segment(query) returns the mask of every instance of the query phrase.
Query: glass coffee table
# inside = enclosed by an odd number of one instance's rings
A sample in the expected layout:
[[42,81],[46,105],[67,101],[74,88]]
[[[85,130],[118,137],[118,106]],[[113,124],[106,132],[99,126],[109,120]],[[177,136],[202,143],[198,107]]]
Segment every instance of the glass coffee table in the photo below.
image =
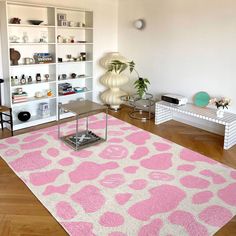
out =
[[155,116],[154,115],[151,110],[155,103],[155,102],[153,99],[153,95],[148,93],[146,93],[145,96],[141,97],[137,94],[134,94],[130,96],[123,96],[122,95],[121,100],[128,102],[133,109],[130,113],[129,111],[129,116],[134,119],[137,119],[145,122],[146,121],[151,119]]
[[[77,151],[90,146],[93,145],[103,142],[107,140],[107,133],[108,111],[108,107],[88,100],[83,100],[85,101],[77,101],[71,102],[67,104],[59,104],[58,107],[58,138],[62,140],[65,144],[69,145],[72,148]],[[75,132],[71,134],[65,136],[61,136],[60,111],[62,108],[74,113],[76,122]],[[99,113],[105,111],[106,114],[104,120],[105,118],[105,129],[104,131],[105,133],[103,138],[97,135],[91,131],[89,129],[89,116]],[[81,131],[79,131],[78,124],[78,120],[82,118],[86,118],[86,126],[85,130]]]

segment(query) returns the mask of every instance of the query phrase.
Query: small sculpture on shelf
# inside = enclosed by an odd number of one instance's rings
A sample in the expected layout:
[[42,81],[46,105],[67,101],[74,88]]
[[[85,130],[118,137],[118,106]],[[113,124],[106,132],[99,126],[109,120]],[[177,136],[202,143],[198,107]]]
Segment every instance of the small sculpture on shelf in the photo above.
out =
[[20,121],[24,122],[28,121],[31,117],[31,115],[29,111],[22,111],[20,112],[19,112],[17,116]]
[[47,117],[51,114],[50,113],[49,103],[43,102],[45,103],[40,103],[39,106],[39,114],[42,118]]
[[27,32],[23,32],[23,36],[22,39],[24,43],[28,43],[29,39]]
[[48,90],[47,92],[47,96],[50,97],[54,96],[53,95],[53,94],[52,90]]
[[70,36],[70,43],[75,43],[75,36]]
[[86,61],[86,52],[82,52],[80,53],[81,59],[82,61]]
[[74,78],[72,79],[76,78],[77,74],[76,76],[76,73],[72,73],[71,76],[71,78]]
[[19,63],[18,62],[21,57],[21,55],[18,51],[13,48],[10,48],[10,60],[12,61],[12,65],[18,65]]
[[45,77],[45,81],[48,82],[50,76],[48,75],[50,74],[45,74],[44,77]]
[[42,98],[43,97],[43,93],[41,91],[37,91],[36,93],[35,91],[35,98]]
[[19,43],[19,39],[21,38],[15,35],[13,35],[9,37],[10,43]]
[[15,18],[11,18],[10,23],[13,24],[20,24],[21,23],[21,19],[17,17],[13,17]]
[[42,43],[47,43],[47,32],[41,32],[41,36],[39,42]]
[[42,74],[38,73],[36,75],[36,82],[41,82],[41,75]]
[[32,77],[30,75],[27,80],[28,84],[32,83]]
[[57,38],[57,43],[63,43],[63,37],[60,35],[58,35]]
[[24,74],[23,74],[20,80],[20,84],[22,85],[26,84],[26,79]]

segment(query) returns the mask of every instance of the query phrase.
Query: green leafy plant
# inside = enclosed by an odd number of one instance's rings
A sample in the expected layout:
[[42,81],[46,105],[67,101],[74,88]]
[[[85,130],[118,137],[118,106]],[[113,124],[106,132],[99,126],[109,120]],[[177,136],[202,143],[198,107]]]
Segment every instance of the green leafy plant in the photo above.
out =
[[150,84],[149,80],[146,78],[141,78],[139,77],[134,83],[134,85],[137,90],[138,95],[141,97],[146,93],[148,89],[148,85]]
[[141,78],[139,75],[139,74],[135,68],[135,64],[133,61],[127,62],[122,62],[118,60],[114,60],[109,64],[108,69],[109,72],[113,72],[113,71],[119,74],[126,70],[128,68],[130,73],[132,73],[134,70],[137,75],[138,79],[134,82],[134,85],[137,90],[138,95],[141,97],[146,93],[148,89],[148,85],[150,84],[149,80],[146,78]]
[[132,73],[134,69],[135,65],[135,63],[133,61],[129,62],[122,62],[118,60],[114,60],[109,64],[108,69],[108,71],[111,72],[113,71],[119,74],[126,70],[128,67],[131,74]]

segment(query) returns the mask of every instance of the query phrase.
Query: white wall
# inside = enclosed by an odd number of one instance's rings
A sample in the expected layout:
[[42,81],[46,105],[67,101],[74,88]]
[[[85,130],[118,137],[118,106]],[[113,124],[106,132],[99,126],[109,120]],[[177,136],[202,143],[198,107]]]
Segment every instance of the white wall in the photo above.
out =
[[[89,9],[94,11],[94,58],[95,62],[94,71],[94,77],[95,83],[94,82],[95,98],[96,99],[99,93],[99,91],[104,89],[102,85],[101,85],[99,81],[99,77],[104,73],[104,69],[99,66],[99,61],[102,56],[106,53],[112,51],[117,51],[117,42],[118,34],[117,36],[118,18],[118,0],[73,0],[62,1],[54,0],[23,0],[18,2],[38,3],[51,5],[60,6],[83,8]],[[2,74],[1,61],[1,57],[0,60],[0,78]],[[1,56],[1,48],[0,50],[0,58]]]
[[[230,110],[236,113],[236,10],[236,0],[123,0],[119,0],[119,16],[118,39],[118,47],[120,52],[127,57],[135,61],[137,65],[136,67],[142,76],[149,78],[152,84],[150,91],[156,95],[168,92],[183,94],[191,99],[196,92],[201,91],[206,91],[212,96],[226,96],[234,100]],[[142,18],[146,20],[146,28],[141,31],[136,30],[132,25],[133,21],[138,18]]]

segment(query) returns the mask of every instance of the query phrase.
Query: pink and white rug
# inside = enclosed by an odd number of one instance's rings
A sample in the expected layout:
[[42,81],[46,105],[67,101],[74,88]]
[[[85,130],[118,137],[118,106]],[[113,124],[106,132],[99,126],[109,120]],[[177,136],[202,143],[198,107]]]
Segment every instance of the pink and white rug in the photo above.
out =
[[[0,155],[29,188],[71,236],[128,236],[185,235],[198,236],[212,235],[230,220],[236,213],[236,171],[206,157],[163,139],[157,136],[130,125],[113,117],[109,117],[109,137],[108,142],[77,152],[73,151],[57,139],[57,126],[52,127],[10,138],[0,141]],[[90,128],[102,134],[104,125],[101,115],[91,117]],[[66,123],[63,128],[67,132],[75,128],[74,123]]]

